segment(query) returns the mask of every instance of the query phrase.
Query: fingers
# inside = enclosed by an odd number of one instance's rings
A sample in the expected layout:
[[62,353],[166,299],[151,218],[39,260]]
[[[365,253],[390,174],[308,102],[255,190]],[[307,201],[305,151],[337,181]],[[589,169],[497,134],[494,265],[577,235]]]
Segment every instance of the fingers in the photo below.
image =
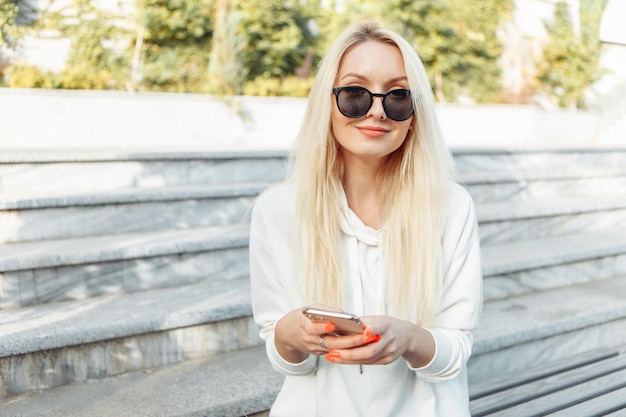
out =
[[321,335],[313,335],[309,343],[310,347],[310,353],[317,355],[323,355],[327,354],[330,350],[325,344],[327,336],[323,334]]
[[[351,349],[372,343],[378,342],[383,336],[379,334],[374,334],[373,329],[366,329],[364,333],[360,334],[341,335],[331,334],[325,336],[332,336],[330,337],[325,337],[324,344],[328,351],[335,350]],[[329,323],[329,326],[324,328],[325,332],[329,332],[333,323]]]
[[392,355],[386,354],[384,347],[379,345],[376,341],[371,343],[357,348],[347,349],[331,350],[323,357],[330,362],[342,364],[387,364],[393,361]]
[[332,341],[332,343],[326,343],[326,346],[331,350],[325,355],[325,359],[331,362],[345,364],[387,364],[393,362],[394,358],[393,351],[386,342],[381,343],[383,335],[375,330],[376,326],[382,330],[384,326],[371,320],[363,334],[351,336],[343,336]]
[[363,342],[366,344],[377,342],[383,337],[380,333],[375,332],[373,328],[369,327],[365,329],[363,336]]

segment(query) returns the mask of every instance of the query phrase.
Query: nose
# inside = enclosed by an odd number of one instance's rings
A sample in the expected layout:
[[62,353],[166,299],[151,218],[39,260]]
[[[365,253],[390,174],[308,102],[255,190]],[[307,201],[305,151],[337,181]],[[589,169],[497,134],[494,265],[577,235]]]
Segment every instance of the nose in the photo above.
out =
[[386,119],[386,114],[382,103],[383,97],[378,96],[374,96],[376,97],[373,97],[373,102],[371,107],[368,112],[367,116],[371,116],[375,118],[382,119],[382,120]]

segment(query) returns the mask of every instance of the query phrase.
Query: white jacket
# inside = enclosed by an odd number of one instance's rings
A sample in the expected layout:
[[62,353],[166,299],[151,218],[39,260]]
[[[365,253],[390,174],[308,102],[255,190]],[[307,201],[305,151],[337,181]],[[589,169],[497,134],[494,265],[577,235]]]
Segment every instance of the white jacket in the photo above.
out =
[[[270,412],[271,417],[385,417],[417,416],[422,417],[469,417],[466,364],[471,352],[472,330],[477,326],[482,304],[482,280],[478,230],[472,199],[460,185],[451,183],[445,225],[442,238],[444,274],[443,296],[432,327],[428,329],[433,335],[436,343],[436,353],[430,364],[418,369],[413,368],[400,358],[391,364],[363,366],[362,374],[358,365],[344,365],[328,362],[322,357],[311,355],[302,363],[290,364],[276,352],[273,336],[276,322],[289,311],[306,305],[303,280],[294,269],[295,228],[294,219],[294,192],[291,186],[283,185],[267,191],[258,200],[253,211],[250,238],[250,273],[254,319],[261,327],[260,335],[266,342],[267,355],[274,368],[286,376],[284,384]],[[383,315],[386,311],[383,298],[382,265],[380,257],[380,232],[368,227],[349,209],[344,195],[344,213],[341,242],[347,270],[348,311],[358,315]]]

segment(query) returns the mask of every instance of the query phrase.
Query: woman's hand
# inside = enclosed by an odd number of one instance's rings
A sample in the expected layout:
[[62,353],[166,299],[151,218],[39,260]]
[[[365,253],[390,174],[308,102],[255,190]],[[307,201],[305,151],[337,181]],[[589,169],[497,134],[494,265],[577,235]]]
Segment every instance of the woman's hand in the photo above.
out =
[[[302,312],[306,307],[293,310],[281,318],[277,323],[275,329],[274,341],[277,351],[283,359],[291,363],[299,363],[306,359],[309,354],[320,355],[329,353],[329,348],[323,348],[320,344],[320,337],[324,335],[324,343],[330,338],[334,338],[334,336],[326,334],[335,331],[335,325],[329,322],[315,323],[306,317]],[[341,312],[341,310],[330,306],[319,304],[315,304],[307,307],[317,308]]]
[[331,351],[325,356],[328,361],[345,364],[389,364],[402,357],[416,368],[428,364],[435,355],[435,343],[431,333],[413,323],[388,316],[370,316],[361,318],[367,327],[363,335],[359,335],[325,339],[325,344]]

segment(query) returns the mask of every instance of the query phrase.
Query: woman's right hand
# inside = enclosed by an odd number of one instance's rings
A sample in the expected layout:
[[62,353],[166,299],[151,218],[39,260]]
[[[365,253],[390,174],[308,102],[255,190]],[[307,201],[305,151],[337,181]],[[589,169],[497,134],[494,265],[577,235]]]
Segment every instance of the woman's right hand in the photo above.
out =
[[[299,363],[305,360],[309,354],[320,355],[327,354],[330,350],[320,345],[320,337],[335,330],[335,325],[329,322],[315,323],[308,319],[302,312],[305,307],[297,309],[293,310],[286,314],[276,323],[274,341],[277,351],[283,359],[291,363]],[[320,304],[315,304],[306,307],[319,308],[329,310],[341,312],[340,309]],[[324,337],[334,337],[331,334]]]

